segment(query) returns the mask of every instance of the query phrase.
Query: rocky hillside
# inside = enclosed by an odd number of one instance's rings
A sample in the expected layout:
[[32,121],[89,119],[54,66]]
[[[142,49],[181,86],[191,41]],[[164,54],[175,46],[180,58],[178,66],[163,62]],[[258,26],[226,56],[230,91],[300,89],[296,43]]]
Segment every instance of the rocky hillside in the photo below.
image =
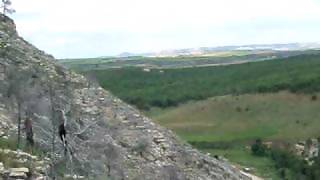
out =
[[[0,121],[6,123],[8,127],[16,127],[18,112],[21,112],[22,119],[28,117],[32,119],[35,143],[35,147],[44,151],[51,160],[51,166],[48,172],[50,176],[63,177],[64,174],[70,174],[74,177],[83,176],[87,179],[168,179],[172,180],[181,179],[249,179],[237,170],[221,160],[210,157],[199,152],[181,141],[170,131],[161,127],[142,115],[139,111],[97,86],[92,86],[85,78],[58,65],[53,57],[39,50],[18,36],[14,22],[6,16],[0,15],[0,99]],[[63,145],[58,136],[57,128],[61,120],[58,109],[66,111],[68,151],[64,152]],[[16,137],[18,128],[6,128],[7,133],[12,137]]]

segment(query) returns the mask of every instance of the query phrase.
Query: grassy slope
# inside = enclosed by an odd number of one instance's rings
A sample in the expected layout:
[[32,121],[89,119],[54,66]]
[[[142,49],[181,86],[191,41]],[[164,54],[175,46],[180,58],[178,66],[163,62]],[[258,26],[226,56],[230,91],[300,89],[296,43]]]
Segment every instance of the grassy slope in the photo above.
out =
[[222,156],[227,158],[234,164],[241,165],[239,166],[254,168],[254,174],[267,179],[277,180],[278,179],[280,180],[279,176],[277,173],[274,162],[269,158],[265,157],[261,157],[253,156],[248,149],[247,149],[243,147],[233,147],[235,148],[223,149],[201,149],[202,151],[212,153],[210,154]]
[[295,141],[312,137],[319,137],[320,117],[319,109],[320,105],[320,100],[312,100],[310,95],[294,94],[287,92],[279,92],[281,93],[263,94],[256,94],[236,96],[227,96],[217,97],[202,101],[187,103],[176,108],[164,109],[160,109],[154,108],[146,114],[151,117],[160,124],[169,128],[178,133],[181,137],[190,142],[206,142],[216,144],[227,144],[227,147],[208,149],[203,147],[202,150],[214,154],[222,155],[234,162],[246,167],[255,167],[258,175],[265,177],[269,177],[276,178],[276,171],[273,166],[273,162],[270,159],[252,156],[249,149],[245,147],[257,138],[275,141]]
[[189,141],[243,141],[255,139],[260,137],[275,140],[294,140],[320,136],[319,128],[320,126],[320,115],[319,110],[320,104],[320,100],[311,100],[311,95],[294,94],[286,92],[271,94],[258,94],[235,96],[225,96],[212,98],[208,100],[187,103],[177,108],[163,110],[157,109],[147,113],[160,123],[174,130],[184,137]]

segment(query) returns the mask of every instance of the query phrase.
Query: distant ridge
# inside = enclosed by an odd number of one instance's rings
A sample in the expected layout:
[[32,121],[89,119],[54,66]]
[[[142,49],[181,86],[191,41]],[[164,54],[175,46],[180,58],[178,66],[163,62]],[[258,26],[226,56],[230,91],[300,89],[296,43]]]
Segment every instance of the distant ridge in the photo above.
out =
[[192,48],[164,50],[157,52],[140,53],[136,53],[124,52],[118,55],[118,57],[130,57],[135,56],[156,57],[162,57],[181,56],[204,55],[212,53],[227,51],[248,51],[263,50],[284,51],[294,51],[299,50],[316,49],[320,49],[320,43],[318,42],[312,42],[310,43],[298,43],[276,44],[254,44],[248,45],[230,46],[226,46],[206,47]]

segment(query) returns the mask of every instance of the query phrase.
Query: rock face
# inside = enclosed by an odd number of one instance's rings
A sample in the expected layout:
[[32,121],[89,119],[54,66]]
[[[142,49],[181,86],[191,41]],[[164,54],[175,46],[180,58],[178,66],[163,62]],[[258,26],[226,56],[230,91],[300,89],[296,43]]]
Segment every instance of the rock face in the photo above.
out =
[[[43,160],[39,157],[38,156],[34,156],[28,153],[20,151],[21,150],[16,151],[8,149],[0,149],[1,160],[5,162],[6,163],[0,162],[0,178],[7,179],[37,179],[46,178],[46,173],[48,172],[49,168],[50,161],[47,159]],[[11,167],[9,167],[13,165],[16,166],[15,168]]]
[[[7,95],[10,88],[10,77],[7,73],[9,69],[26,72],[27,79],[32,79],[32,83],[18,87],[30,97],[36,97],[25,101],[25,110],[32,115],[34,137],[36,146],[49,153],[53,162],[53,172],[57,171],[61,165],[65,165],[64,174],[68,174],[72,177],[79,176],[88,179],[136,179],[155,180],[214,179],[249,179],[227,163],[210,157],[199,152],[183,142],[170,131],[157,125],[143,115],[137,110],[99,87],[89,87],[89,82],[82,76],[70,71],[59,65],[53,57],[39,50],[18,36],[13,21],[0,14],[0,75],[3,79],[0,83],[0,94],[1,99],[0,106],[0,118],[9,126],[13,126],[16,122],[16,109],[8,99]],[[67,123],[67,131],[68,153],[64,154],[63,145],[58,136],[57,127],[61,121],[51,110],[57,107],[66,111]],[[59,104],[53,107],[49,104],[50,100],[55,100],[50,104]],[[14,134],[18,131],[13,129],[10,134]],[[28,94],[30,87],[33,93]],[[32,89],[31,85],[38,87]],[[37,86],[34,84],[42,84]]]
[[302,157],[310,164],[312,164],[314,160],[314,158],[318,157],[319,155],[320,142],[319,139],[313,138],[309,139],[305,141],[302,141],[296,144],[295,145],[295,151],[297,155]]

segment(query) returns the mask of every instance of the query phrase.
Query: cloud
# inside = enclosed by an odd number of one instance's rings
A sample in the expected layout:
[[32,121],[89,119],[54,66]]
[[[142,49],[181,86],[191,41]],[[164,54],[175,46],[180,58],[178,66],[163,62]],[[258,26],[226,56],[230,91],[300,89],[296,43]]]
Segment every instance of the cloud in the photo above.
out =
[[316,32],[320,30],[320,3],[315,0],[209,0],[105,0],[92,0],[88,1],[82,0],[14,0],[13,5],[17,12],[13,17],[16,21],[20,34],[41,48],[59,57],[100,56],[119,53],[123,51],[142,51],[187,47],[196,47],[202,45],[213,46],[217,45],[247,43],[259,41],[263,42],[306,41],[314,40]]

